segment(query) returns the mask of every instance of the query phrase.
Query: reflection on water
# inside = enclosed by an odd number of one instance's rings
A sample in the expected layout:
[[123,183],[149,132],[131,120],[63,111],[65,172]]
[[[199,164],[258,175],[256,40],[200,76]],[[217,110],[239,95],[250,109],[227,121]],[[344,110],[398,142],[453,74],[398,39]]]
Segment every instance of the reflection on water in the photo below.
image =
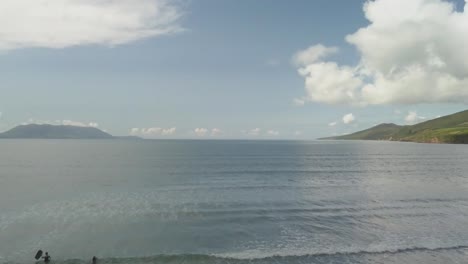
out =
[[0,262],[28,262],[38,248],[47,249],[58,263],[82,263],[91,255],[103,256],[102,263],[278,263],[434,263],[467,262],[468,220],[468,174],[468,145],[437,145],[385,142],[199,141],[121,141],[1,140],[0,148],[9,150],[0,154]]

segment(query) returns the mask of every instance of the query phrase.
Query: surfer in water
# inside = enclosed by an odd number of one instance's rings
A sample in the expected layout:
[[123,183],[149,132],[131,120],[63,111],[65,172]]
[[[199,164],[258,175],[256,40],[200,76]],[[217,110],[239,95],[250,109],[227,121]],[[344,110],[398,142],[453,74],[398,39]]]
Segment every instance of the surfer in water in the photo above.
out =
[[41,257],[43,258],[45,263],[49,263],[51,259],[50,254],[49,256],[48,252],[45,252],[45,256]]
[[92,260],[92,264],[97,264],[97,257],[95,256],[93,256]]

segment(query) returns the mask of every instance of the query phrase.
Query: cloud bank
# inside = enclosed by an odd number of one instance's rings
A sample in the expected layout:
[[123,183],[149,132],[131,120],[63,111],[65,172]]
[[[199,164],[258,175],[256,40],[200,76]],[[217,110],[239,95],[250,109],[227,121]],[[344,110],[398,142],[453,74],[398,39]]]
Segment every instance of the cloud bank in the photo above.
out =
[[26,0],[1,0],[0,5],[0,50],[8,50],[32,47],[57,48],[63,48],[71,46],[95,44],[104,45],[116,45],[126,43],[140,39],[174,33],[183,30],[178,22],[182,14],[181,8],[169,0]]
[[132,128],[130,131],[130,135],[135,136],[148,137],[150,138],[164,136],[171,136],[175,134],[176,132],[176,128],[174,127],[168,128],[153,127],[149,128]]
[[259,136],[261,132],[261,129],[259,128],[255,128],[253,129],[252,129],[246,132],[247,135],[250,136]]
[[212,130],[211,128],[211,136],[219,136],[223,134],[223,131],[221,129],[217,128],[213,128]]
[[204,128],[198,128],[194,129],[195,136],[196,135],[200,137],[203,137],[207,135],[209,131],[208,129]]
[[280,132],[275,130],[268,130],[267,133],[268,136],[279,136],[280,134]]
[[299,67],[298,71],[305,79],[306,100],[330,104],[369,105],[436,103],[468,103],[468,97],[468,34],[468,2],[463,11],[459,13],[451,3],[440,0],[377,0],[365,2],[363,10],[370,24],[345,37],[346,41],[357,49],[360,55],[360,62],[356,65],[342,65],[325,59],[338,51],[336,47],[329,47],[319,44],[297,53],[293,58],[293,62]]
[[193,131],[194,134],[199,137],[211,136],[214,137],[219,136],[223,134],[223,132],[221,129],[217,128],[212,128],[211,130],[207,128],[195,128]]
[[[53,121],[47,120],[42,120],[31,118],[26,122],[21,123],[22,125],[33,124],[40,124],[59,125],[69,126],[86,127],[91,127],[98,128],[99,124],[96,122],[86,122],[71,120],[67,119],[63,120],[57,120]],[[1,118],[1,114],[0,112],[0,116]]]
[[61,123],[63,125],[73,126],[86,127],[92,127],[96,128],[99,127],[99,124],[95,122],[89,122],[87,123],[78,121],[68,120],[57,120],[56,123]]

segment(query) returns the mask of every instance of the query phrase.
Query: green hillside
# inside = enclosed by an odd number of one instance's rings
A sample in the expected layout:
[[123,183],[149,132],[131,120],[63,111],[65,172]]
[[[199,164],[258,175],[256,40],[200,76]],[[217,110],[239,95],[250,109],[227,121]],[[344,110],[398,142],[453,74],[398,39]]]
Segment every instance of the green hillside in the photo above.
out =
[[383,124],[361,131],[352,134],[336,137],[322,138],[325,139],[348,140],[384,140],[403,141],[427,143],[451,143],[468,144],[468,110],[461,112],[427,121],[415,125],[401,126],[393,124]]

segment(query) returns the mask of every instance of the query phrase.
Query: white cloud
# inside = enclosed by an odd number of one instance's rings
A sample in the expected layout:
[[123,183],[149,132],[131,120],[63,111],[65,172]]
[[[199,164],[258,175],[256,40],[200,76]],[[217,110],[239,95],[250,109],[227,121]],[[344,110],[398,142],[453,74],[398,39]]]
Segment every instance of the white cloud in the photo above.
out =
[[207,135],[208,131],[208,129],[204,128],[197,128],[193,130],[195,131],[194,132],[197,136],[202,137]]
[[252,130],[245,132],[248,134],[246,135],[252,136],[256,136],[260,135],[261,129],[259,128],[253,128],[255,129],[250,129]]
[[31,47],[62,48],[71,46],[95,44],[110,45],[117,45],[140,39],[174,33],[181,30],[178,21],[182,14],[181,8],[169,0],[1,0],[0,5],[0,50],[7,50]]
[[363,85],[363,81],[355,76],[355,69],[345,66],[341,66],[333,62],[317,62],[302,67],[299,70],[300,75],[306,79],[306,84],[307,100],[332,104],[345,104],[351,102],[356,104],[358,96],[359,88]]
[[330,123],[327,125],[332,127],[337,125],[337,122],[335,121]]
[[294,55],[293,59],[299,67],[299,72],[305,79],[306,99],[310,101],[334,104],[366,105],[391,104],[446,103],[468,103],[468,53],[468,11],[468,4],[465,4],[465,11],[457,12],[453,4],[442,0],[375,0],[364,3],[364,13],[370,24],[345,37],[347,42],[355,46],[360,54],[359,65],[351,66],[340,65],[336,62],[324,61],[327,56],[336,52],[336,48],[328,48],[322,45],[316,45]]
[[278,136],[280,135],[279,131],[273,130],[268,130],[267,133],[268,136]]
[[87,127],[91,127],[98,128],[99,124],[96,122],[86,122],[70,120],[66,119],[67,120],[57,120],[53,121],[47,120],[43,120],[31,118],[29,118],[27,122],[20,123],[24,125],[31,124],[41,124],[60,125],[68,126]]
[[222,134],[223,132],[221,129],[217,128],[213,128],[211,131],[211,136],[218,136]]
[[342,119],[344,124],[351,124],[354,120],[355,122],[355,116],[351,113],[344,115]]
[[132,128],[130,132],[130,135],[135,136],[139,135],[140,133],[140,129],[138,128]]
[[298,130],[299,131],[296,131],[292,134],[295,136],[300,136],[304,133],[303,132]]
[[409,111],[405,118],[405,122],[408,124],[415,124],[420,122],[426,119],[426,118],[422,116],[418,116],[417,112],[413,111]]
[[84,123],[79,121],[67,120],[62,120],[61,123],[62,125],[69,126],[74,126],[85,127],[88,125]]
[[208,136],[208,135],[211,136],[217,137],[215,136],[220,136],[223,132],[221,129],[217,128],[212,128],[211,130],[206,128],[195,128],[193,131],[193,133],[197,136],[201,137]]
[[163,136],[170,136],[174,134],[175,134],[176,130],[176,128],[174,127],[170,127],[172,128],[162,129],[161,134]]
[[176,127],[169,128],[151,127],[149,128],[132,128],[130,131],[130,135],[135,136],[149,137],[168,136],[174,135],[176,131]]
[[293,100],[293,104],[296,106],[303,106],[305,104],[305,100],[303,99],[298,98],[294,98]]
[[294,55],[292,60],[294,64],[299,65],[308,65],[310,64],[318,61],[325,57],[338,52],[338,48],[334,47],[327,47],[323,45],[319,44],[320,45],[315,45],[310,47],[305,50],[301,51],[298,52]]
[[144,135],[160,135],[162,130],[163,129],[158,127],[154,127],[152,128],[143,128],[141,129],[141,133]]

